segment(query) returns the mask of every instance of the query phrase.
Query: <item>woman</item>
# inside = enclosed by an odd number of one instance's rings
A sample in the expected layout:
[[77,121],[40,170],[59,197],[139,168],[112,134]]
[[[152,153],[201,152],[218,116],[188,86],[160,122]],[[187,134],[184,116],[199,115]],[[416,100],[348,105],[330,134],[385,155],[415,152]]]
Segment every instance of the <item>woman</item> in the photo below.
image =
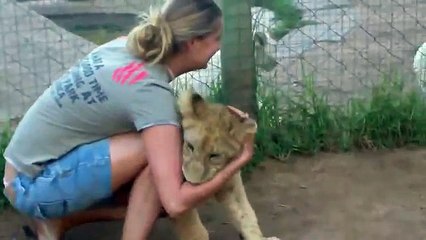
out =
[[[208,198],[251,158],[253,151],[251,138],[247,143],[240,157],[209,182],[196,186],[182,181],[181,164],[181,136],[175,100],[169,83],[177,76],[190,71],[206,67],[209,60],[219,49],[222,26],[222,12],[212,0],[170,0],[157,12],[151,12],[125,37],[114,40],[95,49],[49,87],[27,112],[17,128],[4,154],[7,161],[4,181],[6,195],[17,210],[35,219],[39,239],[59,239],[66,229],[77,224],[95,220],[125,218],[122,239],[146,239],[162,208],[173,218]],[[111,197],[130,182],[131,186],[126,212],[122,212],[119,208],[93,209],[94,205]],[[242,113],[230,107],[231,112]]]

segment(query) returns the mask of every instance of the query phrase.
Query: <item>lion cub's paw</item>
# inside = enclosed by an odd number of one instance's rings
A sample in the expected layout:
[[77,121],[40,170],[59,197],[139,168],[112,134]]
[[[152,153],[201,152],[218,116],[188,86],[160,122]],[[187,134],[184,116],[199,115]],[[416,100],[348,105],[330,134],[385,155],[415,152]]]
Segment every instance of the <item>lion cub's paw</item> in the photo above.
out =
[[280,238],[274,237],[264,237],[263,240],[280,240]]

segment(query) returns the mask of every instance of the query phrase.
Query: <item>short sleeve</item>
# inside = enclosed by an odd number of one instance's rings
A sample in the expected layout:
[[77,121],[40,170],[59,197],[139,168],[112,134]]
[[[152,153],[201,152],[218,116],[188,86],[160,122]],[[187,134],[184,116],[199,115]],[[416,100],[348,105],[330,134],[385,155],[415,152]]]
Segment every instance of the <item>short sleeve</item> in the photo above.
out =
[[133,90],[132,98],[128,107],[130,117],[134,124],[135,128],[139,131],[145,128],[157,125],[163,125],[168,124],[180,126],[177,107],[176,103],[176,99],[169,84],[163,82],[151,80],[147,80],[142,83],[137,85]]

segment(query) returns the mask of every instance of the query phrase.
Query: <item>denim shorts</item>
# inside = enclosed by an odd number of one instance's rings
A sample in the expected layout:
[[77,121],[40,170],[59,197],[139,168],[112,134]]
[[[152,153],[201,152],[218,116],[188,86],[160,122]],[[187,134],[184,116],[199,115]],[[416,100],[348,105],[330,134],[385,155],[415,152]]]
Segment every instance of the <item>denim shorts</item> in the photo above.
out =
[[41,173],[34,178],[30,178],[22,174],[18,174],[12,182],[12,186],[15,193],[15,203],[12,203],[16,209],[22,213],[34,218],[43,219],[59,218],[70,214],[79,211],[89,208],[97,203],[107,199],[112,196],[111,171],[111,164],[109,148],[109,139],[103,139],[98,141],[82,145],[69,152],[57,160],[47,162]]

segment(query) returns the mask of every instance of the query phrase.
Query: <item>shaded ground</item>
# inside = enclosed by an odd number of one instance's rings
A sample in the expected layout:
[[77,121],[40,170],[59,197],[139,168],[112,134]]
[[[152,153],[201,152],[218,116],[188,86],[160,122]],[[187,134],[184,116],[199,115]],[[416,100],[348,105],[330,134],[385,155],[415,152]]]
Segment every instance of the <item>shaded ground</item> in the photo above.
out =
[[[314,158],[299,159],[285,163],[270,161],[264,163],[251,177],[246,184],[249,197],[258,215],[259,221],[265,234],[269,236],[274,235],[286,240],[350,240],[354,239],[373,240],[414,240],[425,239],[426,233],[426,157],[426,150],[396,150],[398,151],[367,153],[358,153],[341,155],[333,154],[321,154]],[[235,231],[227,220],[220,206],[210,202],[201,208],[202,217],[212,234],[212,239],[238,239]],[[90,239],[119,239],[121,222],[114,223],[100,223],[84,225],[75,229],[68,234],[68,240],[75,239],[81,240]],[[0,216],[0,239],[10,239],[11,234],[19,227],[18,222],[22,220],[10,211]],[[170,240],[176,239],[167,219],[162,219],[156,227],[152,239]]]

